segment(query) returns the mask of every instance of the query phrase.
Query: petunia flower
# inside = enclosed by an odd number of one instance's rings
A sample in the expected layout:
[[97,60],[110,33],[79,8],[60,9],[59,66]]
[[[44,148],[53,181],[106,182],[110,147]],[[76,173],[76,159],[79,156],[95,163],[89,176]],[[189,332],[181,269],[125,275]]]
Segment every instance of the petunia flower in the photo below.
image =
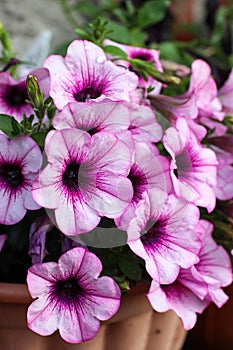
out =
[[224,117],[224,113],[222,110],[222,105],[218,97],[218,93],[217,86],[214,80],[211,75],[211,69],[209,65],[204,61],[200,59],[196,59],[192,64],[191,71],[190,83],[188,91],[185,93],[188,95],[193,93],[196,98],[196,102],[198,110],[198,117],[211,117],[217,120],[222,120]]
[[[12,78],[9,72],[0,72],[0,113],[4,114],[8,114],[14,116],[16,120],[20,122],[23,118],[23,114],[29,116],[34,113],[32,107],[25,100],[29,100],[26,83],[26,75],[21,77],[18,81]],[[36,76],[42,92],[43,92],[47,98],[49,94],[49,73],[47,69],[43,68],[39,68],[33,71],[27,73],[29,73]]]
[[100,102],[93,102],[92,104],[82,103],[77,104],[76,102],[68,103],[59,113],[58,111],[53,120],[53,126],[59,130],[66,128],[74,128],[87,131],[91,135],[101,131],[105,131],[115,133],[119,137],[121,137],[123,131],[129,130],[132,135],[134,140],[138,142],[159,142],[162,137],[162,128],[156,120],[155,114],[150,107],[142,106],[126,102],[117,102],[106,99]]
[[181,95],[175,96],[157,95],[152,97],[151,101],[154,107],[162,113],[170,122],[174,126],[175,126],[177,119],[181,117],[185,118],[190,128],[198,139],[201,140],[206,136],[207,131],[202,124],[209,128],[215,128],[217,127],[222,129],[224,127],[216,121],[222,121],[225,115],[222,104],[218,96],[217,86],[211,75],[211,70],[209,65],[203,60],[197,59],[192,63],[191,70],[190,82],[188,90]]
[[232,270],[232,266],[231,261],[227,253],[223,247],[217,244],[212,235],[213,229],[213,224],[205,220],[200,220],[196,228],[198,234],[201,241],[201,248],[199,254],[200,259],[198,263],[191,267],[190,271],[193,277],[197,280],[204,282],[207,286],[207,292],[204,298],[210,301],[213,301],[219,308],[228,300],[228,296],[223,292],[222,287],[225,287],[231,284],[233,280]]
[[151,191],[156,191],[156,189],[160,189],[168,193],[172,191],[172,186],[170,176],[170,170],[169,172],[170,165],[167,159],[159,154],[158,151],[156,155],[146,143],[136,143],[135,146],[134,159],[128,177],[132,182],[134,194],[132,200],[126,208],[121,216],[115,219],[115,222],[118,228],[126,230],[130,222],[136,214],[137,210],[138,204],[143,198],[143,193],[147,191],[148,195]]
[[60,230],[68,235],[75,235],[89,231],[96,227],[100,220],[101,216],[106,216],[112,218],[119,216],[130,201],[132,197],[132,185],[130,181],[127,177],[130,169],[132,155],[131,150],[112,133],[100,132],[91,137],[87,132],[75,129],[62,129],[64,130],[50,132],[47,137],[45,143],[45,150],[48,160],[48,164],[45,169],[41,172],[37,181],[33,183],[32,194],[35,200],[41,205],[46,208],[55,209],[55,215],[57,224]]
[[171,174],[176,195],[199,206],[206,207],[209,212],[213,210],[215,206],[216,198],[214,191],[214,186],[216,186],[217,162],[215,153],[211,150],[203,147],[198,141],[194,135],[189,129],[187,123],[184,118],[179,118],[176,124],[176,128],[172,127],[167,129],[163,138],[163,142],[165,147],[172,157],[171,168]]
[[150,107],[134,104],[129,105],[130,111],[130,122],[129,129],[132,134],[133,138],[136,142],[155,143],[159,142],[162,137],[162,128],[160,124],[156,121],[156,117],[154,111]]
[[232,268],[230,259],[227,253],[222,246],[218,246],[212,237],[213,224],[201,219],[195,229],[198,233],[201,243],[201,248],[199,252],[199,261],[188,269],[181,269],[177,279],[171,284],[160,284],[156,281],[152,281],[150,290],[147,296],[152,306],[156,311],[161,312],[171,310],[175,311],[182,320],[185,329],[189,330],[195,325],[197,318],[196,313],[202,313],[205,308],[213,301],[218,307],[222,307],[224,303],[228,300],[228,296],[223,292],[222,287],[232,284]]
[[[159,59],[160,51],[157,50],[138,47],[121,44],[108,39],[104,41],[104,45],[109,45],[118,47],[126,53],[129,59],[138,59],[142,60],[146,62],[153,62],[153,64],[158,71],[162,72],[163,70],[162,65]],[[151,96],[156,95],[160,93],[162,87],[162,83],[158,81],[150,76],[149,76],[147,81],[143,79],[143,78],[139,76],[138,88],[142,88],[146,89],[149,87],[153,87],[153,89],[150,93]],[[128,61],[124,60],[116,60],[115,63],[117,65],[122,65],[129,69],[133,69]]]
[[119,133],[123,131],[128,129],[130,124],[130,109],[125,102],[118,102],[105,99],[106,100],[96,103],[89,104],[82,102],[78,103],[74,102],[68,104],[59,112],[55,116],[53,120],[53,125],[56,129],[60,130],[66,128],[74,128],[87,131],[91,135],[101,131],[105,131],[115,133]]
[[198,254],[200,247],[199,239],[194,229],[199,219],[199,213],[198,208],[194,205],[185,201],[178,199],[173,195],[169,196],[166,202],[162,207],[157,203],[161,202],[161,191],[154,189],[150,194],[150,210],[142,212],[145,214],[130,221],[127,232],[130,237],[142,236],[137,239],[129,240],[128,244],[131,250],[145,260],[146,268],[152,278],[160,283],[171,283],[177,278],[180,267],[187,268],[199,261]]
[[97,333],[100,326],[100,322],[111,318],[118,310],[120,303],[120,290],[118,286],[112,278],[105,276],[99,278],[102,268],[101,263],[97,256],[83,248],[78,247],[68,251],[62,255],[57,263],[51,262],[33,265],[28,271],[27,282],[29,291],[32,297],[37,299],[29,306],[27,314],[28,327],[35,332],[43,336],[49,335],[59,330],[61,337],[66,341],[70,343],[80,343],[92,339]]
[[6,225],[11,225],[17,223],[23,218],[27,211],[27,209],[32,210],[36,210],[40,207],[33,199],[30,192],[33,180],[38,176],[38,173],[42,163],[42,157],[40,149],[33,139],[27,136],[20,136],[14,139],[10,139],[2,133],[0,136],[0,201],[1,205],[0,216],[0,223]]
[[218,97],[220,100],[223,106],[226,113],[226,114],[233,115],[233,101],[232,97],[233,91],[233,68],[230,73],[228,78],[224,84],[220,89],[218,93]]
[[129,93],[136,89],[138,81],[136,74],[130,72],[124,68],[115,66],[111,61],[108,61],[104,52],[101,48],[91,42],[79,40],[75,40],[69,45],[65,58],[58,55],[51,55],[45,60],[44,67],[48,68],[51,76],[51,88],[50,93],[58,109],[62,109],[68,102],[87,102],[91,100],[100,101],[106,98],[116,101],[130,101]]
[[[152,306],[155,311],[160,312],[165,312],[169,310],[173,310],[181,319],[184,327],[184,329],[188,330],[194,327],[197,320],[197,316],[196,313],[202,313],[209,304],[208,300],[202,300],[190,290],[179,282],[179,278],[173,283],[167,285],[165,284],[161,285],[156,281],[152,281],[150,289],[147,295],[148,299]],[[203,283],[199,282],[200,288],[202,288],[202,284]]]
[[[217,198],[221,200],[229,200],[233,198],[233,165],[232,167],[233,161],[233,154],[218,150],[215,148],[216,155],[218,160],[217,177],[217,185],[214,189]],[[227,137],[226,140],[227,142]]]
[[53,228],[53,225],[47,216],[43,216],[36,219],[32,224],[30,228],[29,237],[29,247],[28,254],[31,258],[32,260],[32,264],[40,263],[42,262],[44,258],[48,253],[45,247],[47,233]]

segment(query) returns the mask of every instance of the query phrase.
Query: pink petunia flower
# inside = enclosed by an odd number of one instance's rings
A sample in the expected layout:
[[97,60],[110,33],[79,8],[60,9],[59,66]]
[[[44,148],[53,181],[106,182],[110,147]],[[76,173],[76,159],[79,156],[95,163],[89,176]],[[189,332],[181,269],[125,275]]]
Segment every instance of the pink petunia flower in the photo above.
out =
[[[29,99],[27,92],[26,80],[26,76],[22,76],[19,80],[14,80],[11,76],[9,72],[0,72],[0,113],[4,114],[8,114],[14,116],[16,120],[20,122],[23,118],[23,114],[29,116],[34,113],[32,107],[24,100]],[[40,87],[42,92],[44,93],[47,98],[49,94],[49,73],[47,69],[43,68],[40,68],[28,73],[37,76]]]
[[[154,66],[161,72],[163,71],[162,65],[159,59],[160,52],[158,50],[143,48],[132,46],[121,44],[107,39],[104,43],[105,45],[109,45],[118,47],[126,53],[129,59],[140,59],[147,62],[153,62]],[[162,83],[149,76],[147,81],[146,81],[141,77],[139,77],[138,87],[146,89],[151,86],[154,89],[150,92],[150,96],[157,95],[160,93],[162,87]],[[125,66],[126,68],[131,69],[130,62],[129,62],[122,60],[115,61],[115,64]]]
[[53,333],[58,329],[62,338],[69,343],[80,343],[92,339],[97,333],[100,326],[100,322],[111,318],[118,310],[120,303],[120,290],[118,286],[112,278],[105,276],[99,278],[102,268],[101,263],[97,256],[83,248],[78,247],[69,251],[62,255],[57,263],[51,262],[33,265],[28,271],[27,282],[29,291],[32,297],[37,299],[29,306],[27,314],[28,327],[35,332],[43,336],[49,335]]
[[213,224],[205,220],[200,220],[200,221],[196,228],[198,234],[201,241],[201,248],[199,254],[200,259],[198,263],[191,267],[190,271],[193,277],[193,278],[206,284],[207,286],[207,292],[205,297],[209,302],[213,301],[218,307],[222,307],[223,304],[228,300],[228,296],[224,293],[221,287],[225,287],[231,284],[233,280],[232,271],[232,265],[229,257],[227,253],[224,248],[216,243],[212,236],[213,228]]
[[156,281],[152,281],[151,287],[147,296],[152,306],[156,311],[161,312],[171,310],[175,311],[182,320],[185,329],[189,330],[195,325],[197,318],[196,313],[202,313],[212,300],[219,308],[228,300],[228,296],[223,292],[222,287],[232,284],[232,270],[230,258],[222,246],[218,246],[212,237],[213,224],[201,219],[196,228],[201,242],[201,248],[199,254],[199,260],[195,265],[188,269],[181,269],[177,279],[171,284],[165,285],[161,285]]
[[69,45],[65,58],[58,55],[51,55],[45,60],[44,67],[48,68],[51,76],[51,89],[50,93],[58,109],[62,109],[68,102],[87,102],[91,100],[101,101],[106,98],[116,101],[130,101],[129,93],[136,89],[138,81],[136,74],[128,71],[124,68],[115,66],[111,61],[108,61],[104,52],[101,48],[91,42],[79,40],[75,40]]
[[226,113],[226,114],[233,115],[233,98],[232,100],[233,92],[233,69],[232,69],[228,78],[224,84],[220,89],[218,93],[218,97],[220,100],[223,106]]
[[135,146],[134,159],[128,177],[132,182],[134,194],[132,200],[126,208],[121,216],[115,219],[115,222],[118,228],[126,230],[130,222],[136,214],[138,205],[141,200],[143,200],[143,193],[147,191],[148,195],[151,191],[156,191],[156,189],[160,189],[168,193],[172,191],[172,186],[170,176],[170,170],[169,172],[170,165],[167,159],[159,154],[159,152],[156,154],[152,151],[148,145],[144,143],[136,143]]
[[56,129],[60,130],[66,128],[74,128],[87,131],[92,135],[98,132],[103,131],[118,133],[128,129],[130,124],[130,110],[126,103],[113,101],[106,99],[106,100],[96,103],[89,104],[85,103],[79,103],[73,102],[68,104],[59,112],[55,116],[53,120],[53,125]]
[[204,126],[199,124],[203,124],[210,128],[217,128],[219,133],[225,131],[224,126],[216,121],[222,121],[225,115],[220,99],[218,97],[218,93],[216,84],[211,75],[211,70],[208,64],[204,60],[197,59],[192,63],[189,89],[184,94],[177,96],[171,96],[161,95],[153,96],[152,101],[153,106],[161,112],[170,122],[174,126],[175,126],[177,118],[181,117],[185,118],[190,128],[199,140],[203,139],[206,135],[207,131]]
[[42,262],[44,258],[48,253],[45,247],[47,233],[53,228],[53,225],[47,216],[44,216],[37,218],[32,224],[30,228],[29,237],[29,245],[28,254],[31,258],[32,260],[32,264],[41,263],[43,263]]
[[136,142],[155,143],[160,141],[162,137],[162,128],[160,124],[156,120],[155,114],[153,110],[149,107],[135,104],[130,104],[129,109],[130,107],[130,122],[129,129],[132,134],[133,138]]
[[217,177],[217,185],[214,189],[217,198],[221,200],[229,200],[233,198],[233,165],[232,167],[233,161],[233,154],[230,154],[224,151],[220,152],[215,149],[216,151],[216,155],[218,160]]
[[130,168],[132,155],[131,150],[112,133],[100,132],[91,137],[87,132],[75,129],[64,129],[60,131],[53,131],[48,134],[45,143],[45,150],[48,160],[48,164],[45,169],[41,172],[37,181],[33,183],[32,194],[35,200],[41,205],[46,208],[55,209],[55,215],[57,224],[60,230],[68,235],[75,235],[90,231],[98,225],[101,216],[106,216],[110,218],[114,218],[120,215],[131,200],[133,195],[132,186],[131,181],[127,178]]
[[222,105],[218,97],[217,85],[211,75],[211,69],[209,65],[204,61],[200,59],[196,59],[193,63],[192,62],[190,84],[188,90],[185,95],[194,94],[196,98],[196,102],[198,110],[198,117],[211,117],[217,120],[222,120],[225,114],[222,110]]
[[42,163],[42,157],[40,149],[33,139],[27,136],[20,136],[14,139],[10,139],[6,136],[2,134],[0,137],[0,201],[1,205],[0,218],[0,223],[6,225],[11,225],[20,221],[26,213],[27,209],[32,210],[39,209],[39,206],[33,199],[30,192],[33,180],[38,176],[38,173]]
[[66,128],[74,128],[84,130],[88,132],[92,135],[101,131],[106,131],[114,133],[120,137],[123,131],[129,130],[136,142],[159,142],[162,137],[162,128],[156,120],[155,114],[151,108],[126,102],[117,102],[106,99],[100,102],[93,102],[92,104],[82,103],[77,104],[76,102],[69,103],[59,112],[55,116],[53,120],[53,126],[59,130]]
[[127,233],[132,237],[141,237],[128,242],[128,244],[131,250],[145,260],[146,268],[151,277],[155,280],[161,283],[171,283],[177,278],[180,267],[187,268],[199,261],[198,254],[200,247],[199,239],[193,228],[195,227],[199,219],[199,213],[198,208],[194,205],[185,201],[178,199],[173,195],[169,196],[166,203],[161,207],[160,202],[162,193],[155,189],[150,194],[150,210],[144,211],[142,216],[131,220]]
[[[152,281],[150,289],[147,296],[154,310],[161,312],[165,312],[169,310],[173,310],[182,320],[184,329],[188,330],[194,327],[197,320],[197,316],[196,313],[202,313],[209,304],[208,300],[202,300],[190,290],[186,287],[177,279],[176,281],[171,284],[165,285],[166,284],[161,285],[156,281]],[[202,284],[203,283],[199,282],[199,287],[202,288]]]
[[214,191],[214,186],[216,186],[217,162],[216,155],[212,150],[202,147],[194,135],[189,129],[187,123],[184,118],[179,118],[176,124],[176,128],[172,127],[167,129],[164,135],[163,142],[165,147],[172,157],[171,168],[171,174],[176,195],[200,206],[206,207],[209,213],[215,208],[216,198]]

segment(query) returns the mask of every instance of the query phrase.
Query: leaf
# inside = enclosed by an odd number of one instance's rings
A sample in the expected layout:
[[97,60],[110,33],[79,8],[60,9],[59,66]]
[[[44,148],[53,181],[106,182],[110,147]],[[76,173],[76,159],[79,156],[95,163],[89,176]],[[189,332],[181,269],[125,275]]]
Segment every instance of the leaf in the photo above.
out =
[[46,136],[46,133],[42,132],[38,132],[31,135],[31,136],[41,148],[42,146],[43,148],[45,140]]
[[104,46],[103,49],[105,52],[113,56],[115,56],[127,59],[127,55],[123,50],[116,46],[110,45],[106,45],[108,46]]
[[144,28],[150,25],[155,24],[162,20],[164,17],[166,13],[167,8],[170,4],[170,0],[151,0],[153,1],[149,1],[145,2],[139,10],[137,18],[137,24],[140,29]]
[[0,130],[5,133],[5,134],[11,138],[13,138],[19,134],[20,130],[20,125],[13,116],[11,116],[4,114],[0,114]]
[[137,281],[141,279],[142,275],[142,273],[141,268],[139,263],[136,259],[127,257],[127,259],[119,258],[119,267],[120,269],[129,279]]

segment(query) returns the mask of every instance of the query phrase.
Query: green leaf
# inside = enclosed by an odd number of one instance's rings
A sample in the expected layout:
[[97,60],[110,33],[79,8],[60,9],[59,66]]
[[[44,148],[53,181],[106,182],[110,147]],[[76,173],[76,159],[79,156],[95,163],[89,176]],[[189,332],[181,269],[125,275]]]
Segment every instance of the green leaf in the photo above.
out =
[[105,52],[113,56],[121,57],[122,58],[127,59],[127,55],[123,50],[116,46],[108,45],[106,46],[104,46],[103,49]]
[[137,281],[141,279],[142,275],[142,273],[141,268],[139,263],[136,259],[127,257],[127,259],[119,258],[119,267],[120,269],[129,279]]
[[19,134],[20,132],[20,125],[13,116],[11,116],[4,114],[0,114],[0,130],[5,133],[5,134],[11,138],[13,138]]
[[167,8],[170,4],[170,0],[151,0],[153,1],[149,1],[145,2],[139,10],[137,18],[137,23],[139,28],[144,28],[150,25],[157,23],[163,19],[166,13]]
[[31,136],[36,142],[40,147],[44,147],[45,137],[46,139],[46,133],[42,132],[38,132],[31,135]]

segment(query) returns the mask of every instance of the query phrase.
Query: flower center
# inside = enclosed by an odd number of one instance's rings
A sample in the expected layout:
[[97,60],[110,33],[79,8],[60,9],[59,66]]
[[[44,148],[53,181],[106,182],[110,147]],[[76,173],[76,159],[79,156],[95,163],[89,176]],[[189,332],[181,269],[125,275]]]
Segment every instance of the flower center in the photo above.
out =
[[24,179],[20,165],[16,164],[10,164],[6,163],[4,164],[0,164],[0,179],[1,179],[9,186],[14,189],[16,189],[22,185],[24,181]]
[[62,183],[71,191],[77,191],[80,186],[80,176],[79,172],[80,168],[80,164],[77,163],[73,161],[67,165],[65,170],[62,176]]
[[183,152],[175,157],[177,169],[175,169],[174,174],[177,176],[175,177],[182,178],[187,176],[185,175],[189,172],[192,172],[192,163],[191,158],[188,152],[184,151]]
[[21,85],[10,86],[5,96],[6,100],[6,101],[8,104],[8,105],[13,107],[16,106],[20,106],[26,104],[25,100],[28,99],[26,84],[19,84]]
[[147,62],[153,61],[153,57],[150,53],[146,52],[141,52],[133,54],[131,56],[132,59],[140,59],[144,61],[148,61]]
[[101,91],[98,89],[91,86],[87,86],[89,87],[82,89],[84,90],[79,91],[76,93],[74,95],[75,100],[79,102],[85,102],[90,100],[91,99],[95,99],[101,96]]
[[78,296],[82,295],[83,290],[80,286],[76,278],[71,277],[64,281],[60,280],[56,281],[52,288],[51,297],[57,299],[61,302],[65,303],[69,303],[73,301],[77,300]]
[[134,193],[132,201],[136,202],[137,204],[142,198],[142,193],[148,189],[147,183],[148,184],[146,177],[144,173],[139,167],[137,164],[133,164],[133,165],[130,170],[128,177],[132,183]]
[[149,221],[147,225],[148,229],[146,227],[146,229],[141,237],[141,241],[144,245],[149,247],[153,247],[157,244],[161,243],[163,239],[163,237],[166,232],[167,220],[165,219],[159,219],[155,222],[151,221]]

